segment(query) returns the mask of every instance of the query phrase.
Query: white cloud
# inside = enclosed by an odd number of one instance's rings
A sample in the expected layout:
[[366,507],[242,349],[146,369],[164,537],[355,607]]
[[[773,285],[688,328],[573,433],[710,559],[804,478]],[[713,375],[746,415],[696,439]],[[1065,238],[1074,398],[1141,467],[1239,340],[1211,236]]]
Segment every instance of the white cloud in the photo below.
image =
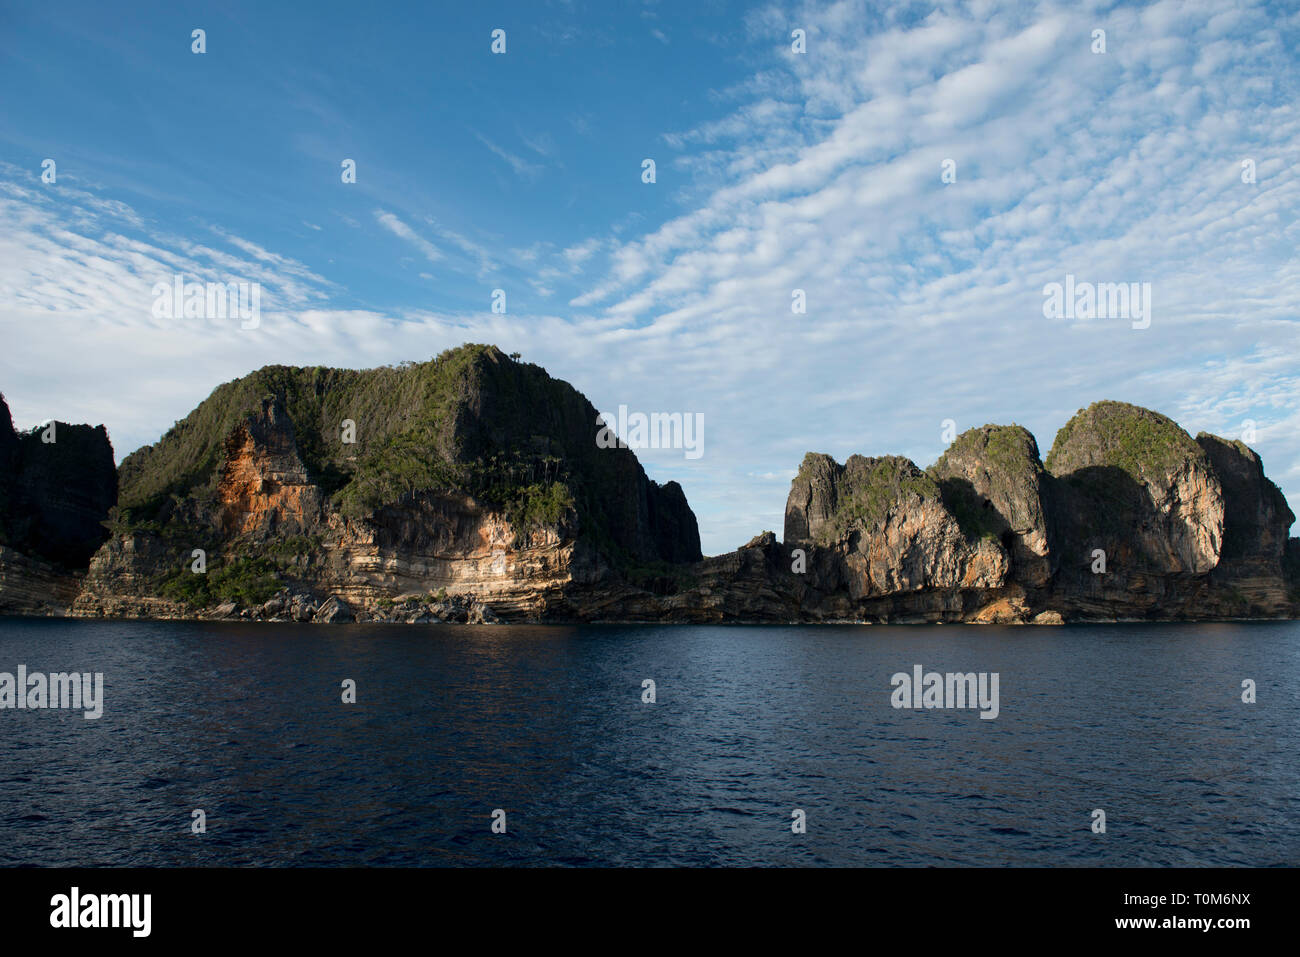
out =
[[441,251],[431,242],[416,234],[412,228],[392,213],[377,209],[374,214],[376,219],[385,229],[416,247],[430,263],[436,263],[444,257]]

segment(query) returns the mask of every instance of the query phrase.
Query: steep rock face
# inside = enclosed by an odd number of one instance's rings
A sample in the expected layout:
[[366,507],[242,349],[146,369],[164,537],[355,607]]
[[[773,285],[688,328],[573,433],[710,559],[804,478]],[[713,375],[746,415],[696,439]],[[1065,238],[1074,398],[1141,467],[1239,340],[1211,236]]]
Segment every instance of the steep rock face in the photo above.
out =
[[[701,560],[697,523],[678,484],[649,481],[631,449],[597,447],[597,411],[575,389],[490,347],[464,347],[427,364],[359,373],[274,367],[222,388],[159,442],[123,462],[124,491],[117,537],[102,550],[73,609],[79,615],[184,615],[234,604],[237,614],[258,613],[277,589],[288,586],[300,598],[295,614],[339,616],[340,601],[361,621],[405,601],[441,594],[474,602],[506,618],[543,617],[571,581],[616,578],[627,565],[679,564]],[[191,571],[190,555],[203,548],[208,568],[201,576]],[[275,390],[253,400],[253,385]]]
[[988,425],[962,433],[928,472],[939,484],[945,504],[971,538],[985,537],[999,541],[1011,554],[1013,578],[1029,588],[1045,588],[1053,574],[1044,487],[1047,480],[1034,436],[1020,426]]
[[80,577],[54,564],[0,545],[0,613],[39,616],[63,616],[74,598],[80,585]]
[[[1205,451],[1171,420],[1155,412],[1119,402],[1098,402],[1081,411],[1059,431],[1045,467],[1058,481],[1055,485],[1065,567],[1090,568],[1093,548],[1109,546],[1107,564],[1118,573],[1127,569],[1169,574],[1200,575],[1217,566],[1223,539],[1224,517],[1223,489]],[[1118,563],[1110,559],[1112,553],[1125,559]]]
[[[564,604],[553,609],[558,618],[588,621],[751,622],[856,622],[925,623],[973,621],[1022,622],[1030,617],[1023,590],[1013,584],[1000,588],[933,587],[868,594],[851,582],[861,572],[849,569],[842,551],[805,542],[783,544],[767,531],[734,552],[703,559],[670,580],[656,580],[651,587],[625,582],[605,583],[596,588],[577,585],[567,590]],[[791,561],[802,552],[802,560]]]
[[[345,603],[357,621],[383,617],[380,610],[394,601],[423,600],[438,592],[488,606],[504,620],[542,618],[570,581],[575,543],[566,525],[518,530],[504,517],[463,494],[427,492],[358,520],[330,512],[314,525],[268,522],[213,551],[202,583],[192,568],[192,542],[146,532],[130,532],[111,539],[96,555],[71,611],[82,617],[194,617],[230,600],[240,613],[257,612],[279,589],[288,588],[299,596],[300,611],[290,619],[304,621],[337,614],[326,603],[333,597]],[[237,594],[215,589],[250,568],[251,582]],[[274,516],[274,509],[253,507],[249,514]],[[310,532],[310,536],[284,536],[286,530]],[[283,613],[274,609],[253,617],[277,617]],[[186,587],[203,584],[198,592]]]
[[654,553],[659,560],[673,564],[699,561],[702,557],[697,520],[687,501],[684,491],[676,481],[670,481],[661,486],[652,480],[647,480],[647,499],[648,527],[654,543]]
[[[6,495],[18,469],[19,439],[13,424],[12,415],[3,394],[0,394],[0,495]],[[7,498],[0,498],[0,506],[7,504]],[[0,511],[0,518],[7,517],[7,511]]]
[[786,545],[805,543],[827,550],[833,557],[829,568],[819,569],[815,584],[844,588],[853,603],[897,593],[954,589],[989,590],[1006,585],[1009,560],[999,543],[983,540],[969,541],[953,514],[944,506],[938,485],[906,458],[850,456],[843,466],[823,455],[808,455],[793,483],[786,507]]
[[360,608],[372,610],[386,598],[442,592],[472,596],[506,619],[540,617],[567,583],[574,547],[572,511],[555,526],[521,529],[468,496],[455,494],[427,494],[399,506],[385,508],[367,520],[357,521],[332,516],[319,561],[309,578],[317,591],[337,595]]
[[835,514],[837,506],[836,490],[841,468],[829,455],[809,452],[805,457],[793,482],[786,502],[784,524],[784,540],[792,542],[817,540]]
[[159,594],[159,578],[168,570],[174,571],[188,566],[191,555],[189,544],[166,542],[153,532],[131,532],[112,536],[96,553],[71,602],[70,614],[76,617],[149,618],[165,619],[191,617],[190,610],[182,603]]
[[72,569],[84,569],[90,557],[108,535],[102,524],[117,499],[117,479],[112,448],[105,428],[54,422],[50,426],[20,434],[14,430],[8,406],[0,396],[0,543],[22,552]]
[[311,480],[298,452],[292,423],[279,398],[269,397],[262,401],[260,409],[234,428],[225,441],[225,460],[217,490],[220,511],[218,522],[222,534],[227,537],[242,535],[270,536],[274,534],[295,535],[304,533],[319,522],[322,500],[321,489]]
[[[16,545],[20,536],[19,523],[25,520],[21,507],[19,478],[21,470],[21,459],[19,438],[14,428],[10,411],[4,397],[0,394],[0,544]],[[25,530],[21,537],[25,545]]]
[[1285,553],[1288,531],[1295,517],[1280,489],[1266,477],[1261,458],[1245,444],[1202,432],[1195,440],[1205,451],[1221,484],[1225,505],[1224,531],[1221,558],[1226,561],[1259,560],[1280,563]]
[[1243,606],[1242,613],[1272,615],[1286,614],[1291,602],[1285,577],[1288,531],[1295,518],[1280,489],[1265,477],[1262,461],[1256,453],[1240,441],[1231,441],[1206,433],[1200,433],[1195,440],[1205,451],[1222,485],[1225,511],[1223,541],[1219,563],[1211,577],[1239,597]]
[[630,448],[600,448],[596,443],[598,411],[583,395],[567,384],[550,378],[536,366],[513,361],[498,350],[487,347],[469,365],[458,393],[454,432],[455,460],[467,464],[506,458],[522,448],[543,463],[560,461],[571,480],[577,508],[598,539],[635,562],[692,562],[702,558],[697,522],[679,485],[673,481],[662,487],[648,478]]
[[1300,538],[1292,537],[1287,541],[1283,564],[1283,574],[1288,597],[1291,603],[1291,615],[1300,615]]
[[[114,534],[95,554],[84,577],[12,548],[15,527],[24,542],[41,526],[66,544],[104,504],[74,487],[85,477],[57,457],[93,461],[97,430],[58,425],[67,453],[26,447],[34,438],[0,432],[0,609],[110,617],[196,617],[307,621],[723,621],[1056,622],[1085,619],[1267,617],[1300,613],[1300,540],[1286,538],[1294,517],[1251,449],[1203,433],[1194,441],[1164,416],[1121,403],[1096,403],[1062,428],[1044,467],[1032,435],[1018,426],[986,426],[966,432],[924,473],[906,458],[806,455],[787,497],[783,542],[767,531],[734,552],[704,559],[697,526],[680,485],[650,482],[630,449],[599,446],[595,408],[571,387],[488,346],[447,352],[432,363],[362,371],[271,367],[222,386],[157,444],[127,457],[121,468],[121,503],[108,517]],[[1094,573],[1096,551],[1105,553],[1105,571]]]

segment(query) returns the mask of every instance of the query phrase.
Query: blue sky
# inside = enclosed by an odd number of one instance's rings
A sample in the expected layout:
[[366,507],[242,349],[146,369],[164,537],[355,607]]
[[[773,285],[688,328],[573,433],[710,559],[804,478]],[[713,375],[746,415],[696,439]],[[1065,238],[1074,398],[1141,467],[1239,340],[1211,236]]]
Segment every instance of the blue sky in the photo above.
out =
[[[1101,397],[1136,402],[1170,414],[1186,428],[1239,437],[1250,418],[1268,471],[1300,513],[1300,117],[1297,108],[1300,14],[1292,7],[1247,2],[866,4],[578,3],[313,5],[295,13],[278,4],[7,5],[0,16],[0,383],[21,428],[50,418],[108,424],[119,457],[153,440],[222,382],[269,363],[366,366],[427,358],[464,341],[491,341],[572,382],[600,408],[703,413],[704,455],[642,449],[651,476],[680,481],[699,517],[706,553],[727,550],[780,523],[788,482],[805,451],[908,455],[924,467],[943,451],[942,423],[1020,422],[1035,432],[1045,456],[1056,430],[1079,408]],[[153,317],[151,287],[179,271],[198,281],[258,281],[263,287],[261,326]],[[1082,281],[1151,283],[1152,323],[1142,330],[1121,318],[1045,319],[1043,287],[1071,275]],[[357,183],[340,182],[342,160],[356,160]],[[192,29],[205,29],[207,53],[191,53]],[[507,314],[489,311],[495,288],[507,292]],[[657,183],[641,182],[642,159],[656,160]],[[807,313],[791,313],[791,290],[805,290]],[[806,30],[807,53],[791,51],[791,30]],[[494,28],[506,30],[506,54],[490,52]],[[57,182],[41,182],[43,159],[56,160]],[[1093,53],[1095,29],[1106,30],[1106,53]],[[941,181],[944,160],[955,163],[956,182]]]

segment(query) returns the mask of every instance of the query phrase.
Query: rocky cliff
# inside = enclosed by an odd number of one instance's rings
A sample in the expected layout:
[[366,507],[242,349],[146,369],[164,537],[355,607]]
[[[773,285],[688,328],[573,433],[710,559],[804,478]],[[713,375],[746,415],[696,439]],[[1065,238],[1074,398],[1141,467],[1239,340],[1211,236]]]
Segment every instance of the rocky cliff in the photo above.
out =
[[1059,623],[1070,620],[1275,618],[1300,616],[1300,540],[1286,537],[1294,518],[1279,489],[1265,477],[1259,457],[1245,445],[1202,433],[1194,440],[1168,417],[1125,403],[1099,402],[1080,412],[1059,432],[1045,465],[1032,435],[1019,426],[988,425],[965,433],[924,473],[906,458],[850,456],[843,466],[824,454],[809,453],[793,481],[785,509],[784,543],[767,531],[736,552],[696,563],[668,594],[605,593],[582,604],[602,616],[691,621],[835,621]]
[[1287,538],[1294,516],[1251,448],[1204,433],[1193,439],[1166,416],[1123,403],[1098,402],[1062,427],[1044,463],[1033,435],[1018,425],[988,425],[965,432],[926,470],[899,456],[833,458],[809,452],[790,486],[782,538],[766,531],[732,554],[701,556],[697,524],[680,486],[649,481],[630,449],[600,447],[596,409],[572,387],[489,346],[465,346],[425,363],[362,371],[272,366],[222,386],[159,441],[122,461],[116,507],[93,454],[94,430],[68,426],[79,469],[42,451],[18,454],[29,440],[0,428],[0,454],[8,461],[0,519],[17,529],[29,504],[36,517],[0,549],[0,599],[12,610],[36,613],[56,608],[91,617],[218,617],[310,621],[722,621],[1059,622],[1077,620],[1296,617],[1300,612],[1300,540]]
[[76,615],[178,617],[212,613],[312,619],[500,616],[531,619],[557,614],[574,582],[623,580],[701,559],[697,523],[678,484],[649,481],[630,449],[597,447],[597,411],[576,389],[491,347],[466,345],[427,363],[364,371],[270,367],[223,387],[158,442],[123,461],[121,503],[112,518],[113,537],[94,558],[72,609]]
[[[1237,478],[1226,489],[1223,476],[1240,453],[1229,443],[1207,436],[1199,443],[1165,416],[1123,403],[1099,402],[1080,412],[1059,432],[1045,466],[1052,477],[1048,492],[1052,547],[1059,563],[1052,593],[1067,614],[1078,617],[1158,617],[1181,618],[1288,615],[1279,561],[1275,564],[1276,594],[1262,602],[1253,602],[1236,587],[1238,559],[1256,547],[1243,543],[1238,554],[1224,554],[1225,514],[1239,507],[1234,493],[1247,491]],[[1264,520],[1277,525],[1269,533],[1285,539],[1292,515],[1271,514]],[[1262,485],[1249,494],[1263,495]]]
[[1257,454],[1240,441],[1230,441],[1201,432],[1195,440],[1205,451],[1222,488],[1224,507],[1223,537],[1219,560],[1210,576],[1215,585],[1249,614],[1281,615],[1294,614],[1300,605],[1300,570],[1287,551],[1300,554],[1300,539],[1288,539],[1288,531],[1295,518],[1279,488],[1265,477],[1262,462]]
[[7,403],[0,395],[0,610],[30,613],[60,612],[76,589],[77,575],[109,535],[102,523],[117,497],[117,474],[105,426],[74,425],[55,421],[22,434],[15,431]]
[[968,536],[991,539],[1003,545],[1011,564],[1010,576],[1029,589],[1044,589],[1056,569],[1050,548],[1045,488],[1048,482],[1035,438],[1022,426],[986,426],[964,432],[928,471],[941,487],[944,505],[950,510]]
[[850,456],[842,467],[826,455],[808,454],[793,482],[785,513],[785,541],[788,546],[812,549],[819,566],[826,565],[853,602],[925,590],[986,592],[1006,585],[1009,568],[1006,554],[982,537],[968,535],[952,512],[945,506],[939,485],[906,458]]

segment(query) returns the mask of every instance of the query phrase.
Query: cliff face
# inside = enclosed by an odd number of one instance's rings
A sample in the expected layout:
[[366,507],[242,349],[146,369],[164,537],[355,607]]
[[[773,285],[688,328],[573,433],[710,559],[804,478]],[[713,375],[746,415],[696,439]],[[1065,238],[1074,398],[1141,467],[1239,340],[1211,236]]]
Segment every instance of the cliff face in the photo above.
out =
[[[1235,595],[1207,574],[1220,566],[1227,506],[1223,484],[1206,450],[1166,416],[1123,403],[1099,402],[1080,412],[1058,434],[1046,466],[1053,478],[1048,497],[1053,549],[1057,554],[1058,570],[1052,593],[1066,615],[1078,617],[1159,617],[1182,618],[1225,617],[1248,612]],[[1269,614],[1263,609],[1253,609],[1251,614]]]
[[1034,437],[1020,426],[986,426],[964,432],[929,470],[942,489],[944,503],[969,534],[994,539],[1008,551],[1012,577],[1029,589],[1042,589],[1050,582],[1054,569],[1050,547],[1045,491],[1048,482]]
[[1300,616],[1300,540],[1286,537],[1294,518],[1279,490],[1265,478],[1259,456],[1242,444],[1203,434],[1194,440],[1167,417],[1123,403],[1101,402],[1081,411],[1060,431],[1045,467],[1032,434],[1017,426],[987,426],[964,433],[925,474],[905,459],[852,457],[842,466],[826,455],[809,453],[792,483],[785,511],[784,544],[766,532],[735,553],[702,561],[668,595],[606,594],[599,608],[605,616],[689,621],[755,620],[1041,622],[1143,618],[1182,620]]
[[72,610],[85,616],[230,614],[271,618],[412,618],[490,613],[510,618],[538,618],[566,605],[561,593],[575,582],[615,580],[628,570],[700,560],[698,526],[679,485],[650,482],[630,449],[597,447],[597,411],[575,389],[489,347],[464,347],[427,364],[360,373],[272,368],[223,387],[159,443],[123,462],[123,506],[115,516],[116,536],[97,554]]
[[257,413],[251,414],[231,431],[224,442],[225,458],[216,492],[217,507],[216,528],[224,538],[243,536],[265,538],[275,535],[300,535],[315,527],[319,521],[323,497],[320,489],[311,479],[298,451],[292,423],[279,398],[272,397],[263,400]]
[[768,531],[726,556],[701,557],[697,524],[680,486],[649,481],[630,449],[597,446],[596,409],[571,387],[490,347],[466,346],[423,364],[364,371],[271,367],[224,385],[157,443],[126,458],[120,470],[120,502],[104,429],[58,425],[58,447],[0,428],[0,521],[0,608],[114,617],[228,617],[306,621],[533,620],[1011,622],[1297,616],[1300,612],[1300,540],[1286,537],[1295,517],[1253,450],[1204,433],[1194,440],[1167,417],[1124,403],[1096,402],[1062,427],[1044,464],[1033,436],[1020,426],[989,425],[965,432],[924,472],[907,458],[807,454],[790,487],[782,540]]
[[117,478],[112,449],[105,428],[54,422],[32,432],[16,433],[7,404],[0,395],[0,610],[41,613],[62,610],[67,604],[78,574],[109,535],[102,523],[117,497]]
[[832,573],[854,601],[930,589],[996,589],[1007,583],[1008,561],[1001,547],[981,539],[969,539],[943,502],[938,485],[909,460],[896,456],[869,458],[853,455],[841,466],[825,455],[808,455],[793,482],[785,513],[785,544],[812,547],[829,554]]
[[0,537],[0,543],[71,568],[83,567],[107,536],[102,523],[117,494],[117,479],[112,448],[105,428],[56,422],[20,435],[14,429],[9,408],[0,395]]
[[617,557],[636,562],[692,562],[702,558],[697,522],[679,485],[673,481],[661,486],[648,478],[630,448],[600,449],[595,442],[597,409],[571,385],[552,379],[536,366],[513,361],[497,350],[488,348],[469,367],[458,392],[453,448],[455,461],[464,468],[476,468],[485,462],[513,460],[525,449],[526,458],[541,465],[544,476],[552,463],[558,473],[562,471],[575,499],[575,507],[590,528],[592,542]]
[[63,615],[76,597],[80,586],[79,576],[58,565],[4,546],[0,546],[0,613],[38,616]]
[[1086,568],[1091,564],[1091,548],[1110,546],[1107,555],[1123,553],[1127,567],[1146,569],[1158,574],[1197,575],[1210,571],[1218,562],[1224,533],[1224,489],[1204,449],[1168,418],[1144,409],[1115,402],[1100,402],[1079,413],[1059,432],[1046,466],[1057,480],[1058,500],[1057,509],[1067,567]]
[[[829,563],[819,556],[799,598],[805,617],[813,594],[815,614],[870,620],[880,609],[873,596],[890,595],[896,613],[930,620],[1011,621],[1135,618],[1285,617],[1300,614],[1300,580],[1296,573],[1297,540],[1286,537],[1294,518],[1280,491],[1265,477],[1259,456],[1242,444],[1203,434],[1195,440],[1165,416],[1124,403],[1100,402],[1080,412],[1059,432],[1045,467],[1032,435],[1018,426],[986,426],[963,433],[926,474],[937,485],[939,502],[906,459],[860,459],[853,470],[811,453],[793,483],[786,509],[785,544],[809,541],[834,553]],[[767,564],[769,581],[782,581],[782,570],[775,558]],[[856,556],[879,556],[881,575],[874,568]]]
[[1223,489],[1224,529],[1220,559],[1211,576],[1216,585],[1230,593],[1249,613],[1276,616],[1286,615],[1300,603],[1300,596],[1294,593],[1300,581],[1288,561],[1288,545],[1300,546],[1300,540],[1288,538],[1288,530],[1296,519],[1279,488],[1265,477],[1260,457],[1240,441],[1233,442],[1201,432],[1195,440],[1205,451]]

